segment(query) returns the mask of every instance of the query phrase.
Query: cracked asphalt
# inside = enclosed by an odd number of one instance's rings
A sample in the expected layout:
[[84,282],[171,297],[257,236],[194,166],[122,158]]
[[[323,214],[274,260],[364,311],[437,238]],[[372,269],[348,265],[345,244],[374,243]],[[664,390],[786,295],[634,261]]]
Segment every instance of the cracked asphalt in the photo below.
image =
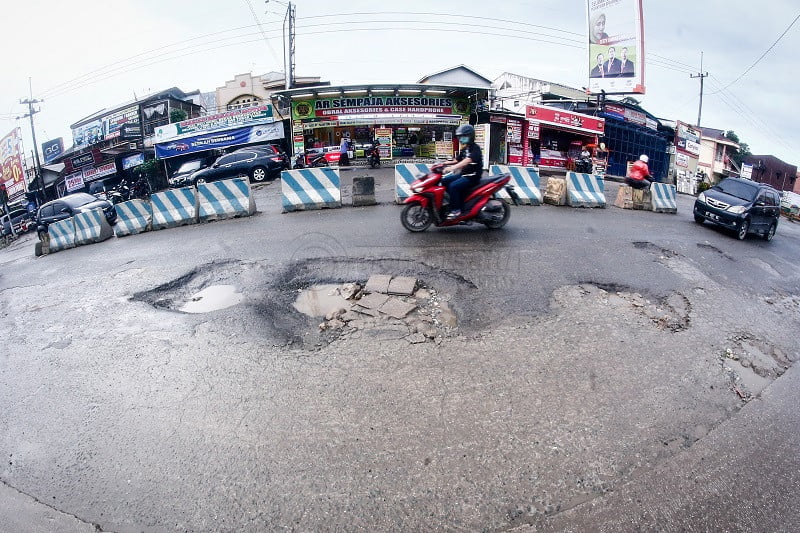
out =
[[[693,223],[690,198],[680,196],[678,216],[616,209],[578,210],[550,206],[513,208],[510,224],[500,232],[464,226],[412,235],[400,227],[398,207],[390,205],[280,215],[278,183],[256,190],[259,213],[253,217],[148,233],[34,258],[31,237],[0,251],[0,429],[0,531],[128,531],[397,530],[695,531],[795,531],[800,525],[797,361],[800,357],[800,225],[783,221],[772,244],[753,236],[741,243],[722,231]],[[296,313],[291,304],[299,290],[320,283],[364,282],[372,273],[413,276],[448,300],[460,327],[437,342],[411,343],[397,323],[378,324],[337,338],[319,334],[318,320]],[[245,296],[244,303],[206,315],[175,312],[174,304],[215,283],[235,286]],[[391,172],[377,171],[379,201],[391,200]]]

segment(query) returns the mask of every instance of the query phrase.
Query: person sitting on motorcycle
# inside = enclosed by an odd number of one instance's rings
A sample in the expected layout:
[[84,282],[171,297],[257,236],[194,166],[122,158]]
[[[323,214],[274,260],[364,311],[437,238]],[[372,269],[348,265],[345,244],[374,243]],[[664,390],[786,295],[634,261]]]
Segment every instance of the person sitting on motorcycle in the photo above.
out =
[[450,212],[447,218],[452,220],[460,217],[465,195],[469,190],[477,185],[482,175],[483,159],[481,148],[474,142],[475,132],[473,126],[465,124],[458,127],[455,133],[460,145],[460,150],[455,160],[446,161],[444,170],[445,174],[452,173],[441,180],[446,187],[450,198]]
[[625,180],[626,184],[636,189],[642,189],[649,188],[652,182],[646,178],[651,178],[648,166],[649,157],[643,154],[632,166],[628,175]]

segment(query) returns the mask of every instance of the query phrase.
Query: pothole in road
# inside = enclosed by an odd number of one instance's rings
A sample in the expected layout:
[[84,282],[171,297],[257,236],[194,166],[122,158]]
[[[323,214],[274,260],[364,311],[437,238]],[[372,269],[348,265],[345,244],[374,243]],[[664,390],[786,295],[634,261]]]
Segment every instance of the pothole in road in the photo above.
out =
[[651,320],[659,329],[676,333],[688,329],[691,324],[690,315],[692,307],[689,299],[677,292],[672,293],[664,298],[649,297],[623,285],[610,283],[599,283],[590,281],[581,283],[579,289],[583,295],[595,295],[601,297],[604,303],[614,306],[632,307],[640,314]]
[[199,313],[207,313],[228,308],[236,305],[240,303],[244,300],[244,295],[238,292],[235,286],[231,285],[211,285],[192,295],[189,299],[179,310],[183,312],[192,314]]
[[723,371],[730,381],[732,390],[745,402],[757,396],[773,381],[782,375],[800,356],[798,352],[788,353],[766,340],[747,333],[743,333],[730,338],[730,344],[720,356]]

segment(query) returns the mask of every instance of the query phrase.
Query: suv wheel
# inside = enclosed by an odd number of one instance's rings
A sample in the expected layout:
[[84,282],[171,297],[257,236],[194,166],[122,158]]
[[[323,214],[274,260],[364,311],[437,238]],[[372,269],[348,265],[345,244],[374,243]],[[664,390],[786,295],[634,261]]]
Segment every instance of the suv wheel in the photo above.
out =
[[261,166],[256,166],[251,172],[251,177],[252,181],[257,182],[262,182],[266,180],[267,176],[267,171],[265,167]]
[[772,240],[776,232],[777,224],[777,222],[772,222],[767,232],[763,235],[764,240],[768,241],[768,242]]
[[737,233],[737,238],[740,240],[744,240],[747,236],[749,230],[750,224],[750,220],[746,219],[742,221]]

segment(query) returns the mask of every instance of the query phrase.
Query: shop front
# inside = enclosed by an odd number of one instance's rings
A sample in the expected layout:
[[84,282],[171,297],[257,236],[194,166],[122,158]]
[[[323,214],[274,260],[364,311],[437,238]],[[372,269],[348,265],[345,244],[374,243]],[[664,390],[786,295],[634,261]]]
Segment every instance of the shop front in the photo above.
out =
[[597,158],[598,153],[591,148],[599,147],[599,138],[605,134],[605,119],[548,106],[538,105],[527,105],[526,110],[526,124],[527,134],[526,141],[528,157],[523,157],[524,165],[533,164],[545,169],[556,170],[571,169],[585,147]]
[[308,150],[339,151],[344,138],[351,152],[351,163],[366,162],[366,150],[376,138],[381,144],[379,150],[383,160],[421,160],[452,157],[456,149],[454,131],[461,124],[468,123],[475,101],[486,98],[488,90],[462,87],[434,86],[420,84],[411,86],[355,86],[307,88],[276,92],[276,98],[287,98],[291,100],[293,141],[292,147],[295,154]]

